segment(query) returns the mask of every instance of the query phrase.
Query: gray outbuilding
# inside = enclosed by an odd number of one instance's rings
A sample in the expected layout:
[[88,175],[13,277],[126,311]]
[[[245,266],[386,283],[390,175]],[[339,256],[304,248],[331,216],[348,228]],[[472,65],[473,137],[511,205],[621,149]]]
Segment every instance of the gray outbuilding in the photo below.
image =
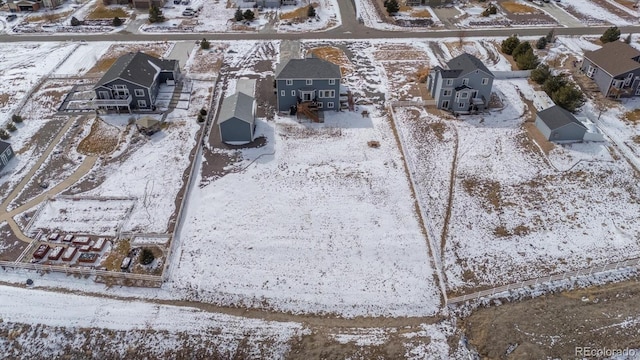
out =
[[223,100],[218,119],[221,141],[230,144],[245,144],[253,141],[253,137],[255,129],[255,123],[256,103],[254,98],[242,92],[237,92]]
[[14,156],[15,156],[10,143],[0,140],[0,170],[4,169],[4,168]]
[[544,136],[547,140],[557,142],[572,142],[583,141],[587,129],[585,125],[581,122],[570,112],[556,105],[551,107],[537,113],[535,124],[538,129]]

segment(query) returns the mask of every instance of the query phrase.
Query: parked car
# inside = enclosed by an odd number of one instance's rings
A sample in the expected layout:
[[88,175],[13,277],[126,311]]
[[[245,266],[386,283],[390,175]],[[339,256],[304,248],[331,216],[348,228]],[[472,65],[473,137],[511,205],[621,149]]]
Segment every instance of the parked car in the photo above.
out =
[[188,5],[190,2],[190,0],[182,0],[182,5]]
[[192,11],[190,11],[186,10],[182,12],[182,15],[188,17],[192,17],[196,14]]
[[181,2],[181,0],[173,0],[173,2],[175,5],[179,5]]
[[13,21],[17,19],[17,15],[15,14],[9,14],[11,15],[7,15],[6,18],[7,21]]

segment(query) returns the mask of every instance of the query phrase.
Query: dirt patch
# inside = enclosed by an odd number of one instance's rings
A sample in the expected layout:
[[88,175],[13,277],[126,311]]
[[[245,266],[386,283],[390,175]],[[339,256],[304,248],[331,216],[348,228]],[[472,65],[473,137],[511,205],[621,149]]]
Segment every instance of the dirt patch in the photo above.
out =
[[[307,14],[308,14],[308,6],[303,6],[305,7],[300,7],[292,11],[280,14],[280,18],[281,20],[285,20],[304,21],[309,18]],[[310,4],[315,8],[316,8],[320,5],[319,4],[314,2]]]
[[548,141],[532,122],[528,122],[523,125],[525,131],[524,136],[519,136],[517,140],[524,150],[538,155],[541,149],[544,154],[548,155],[555,146],[552,142]]
[[505,11],[515,14],[532,14],[540,12],[536,9],[524,4],[512,1],[504,1],[506,2],[501,2],[500,5]]
[[7,223],[3,223],[0,227],[0,260],[5,261],[13,261],[17,260],[20,255],[26,248],[28,244],[22,241],[18,238],[10,227]]
[[595,349],[602,348],[614,349],[638,348],[637,334],[640,330],[640,323],[631,319],[637,319],[637,299],[640,294],[640,283],[636,280],[625,282],[561,293],[477,310],[468,317],[461,320],[461,326],[468,336],[470,344],[476,348],[482,358],[497,359],[531,359],[554,358],[572,358],[576,355],[575,348],[589,346]]
[[333,63],[340,66],[341,72],[343,76],[347,75],[353,72],[353,68],[354,66],[342,50],[336,47],[319,47],[308,50],[309,52],[320,58],[324,59]]
[[140,51],[152,56],[159,57],[166,53],[170,47],[169,42],[151,42],[147,43],[114,44],[104,53],[109,55],[98,60],[94,66],[87,72],[90,74],[101,73],[107,71],[119,57],[128,53]]
[[467,193],[475,197],[482,199],[480,203],[483,208],[489,212],[495,211],[499,211],[503,205],[501,193],[501,185],[498,181],[480,179],[472,177],[461,180],[463,187]]
[[123,8],[119,7],[107,7],[103,5],[98,3],[96,7],[88,14],[87,13],[86,19],[112,19],[116,17],[124,20],[130,16]]
[[115,127],[108,124],[98,117],[96,117],[92,125],[90,134],[82,140],[78,146],[78,152],[87,155],[105,155],[113,152],[118,144],[119,136],[120,131]]
[[424,9],[425,10],[417,10],[411,11],[411,15],[412,17],[421,18],[431,18],[432,16],[430,12],[428,10]]
[[640,144],[640,135],[635,135],[637,136],[632,137],[632,141],[637,144]]
[[624,120],[634,125],[639,125],[640,123],[640,109],[634,109],[634,110],[627,112],[623,115]]
[[129,239],[121,239],[114,244],[109,254],[106,259],[104,259],[100,266],[105,267],[109,271],[121,271],[120,267],[123,259],[130,253],[131,247]]
[[10,95],[5,93],[1,93],[0,96],[0,107],[5,107],[8,103],[10,99]]

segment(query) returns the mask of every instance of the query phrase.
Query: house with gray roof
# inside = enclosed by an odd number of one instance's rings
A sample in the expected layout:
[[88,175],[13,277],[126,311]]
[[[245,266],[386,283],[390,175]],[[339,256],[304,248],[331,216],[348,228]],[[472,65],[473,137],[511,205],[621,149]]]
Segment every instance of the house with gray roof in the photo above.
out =
[[604,96],[617,98],[624,97],[640,96],[640,52],[632,46],[621,41],[616,41],[604,44],[602,48],[594,51],[585,51],[581,69],[589,78],[593,79]]
[[479,59],[472,55],[465,53],[450,60],[444,68],[439,66],[434,67],[429,73],[427,80],[427,88],[430,94],[435,101],[437,108],[454,112],[455,113],[467,113],[485,110],[488,106],[492,90],[492,86],[494,75]]
[[570,112],[556,105],[551,107],[541,111],[536,114],[535,125],[547,140],[557,142],[574,142],[583,141],[588,128],[581,122]]
[[340,93],[341,71],[339,66],[329,61],[315,57],[310,57],[302,59],[290,59],[278,69],[276,73],[277,111],[295,114],[299,111],[306,111],[310,109],[322,110],[340,110]]
[[160,84],[168,82],[174,82],[178,79],[180,74],[178,60],[163,60],[141,52],[124,54],[111,66],[94,87],[95,95],[93,102],[96,109],[110,109],[119,110],[126,109],[130,112],[134,110],[155,110],[155,104]]
[[233,0],[235,7],[246,8],[263,7],[276,8],[282,6],[293,5],[297,5],[298,1],[296,0]]
[[221,106],[218,116],[218,123],[221,141],[228,144],[237,145],[249,143],[253,140],[255,129],[256,102],[254,96],[256,79],[239,79],[236,88],[236,93],[224,99]]
[[10,143],[0,140],[0,170],[4,169],[5,167],[14,156],[15,158],[15,153],[14,153]]

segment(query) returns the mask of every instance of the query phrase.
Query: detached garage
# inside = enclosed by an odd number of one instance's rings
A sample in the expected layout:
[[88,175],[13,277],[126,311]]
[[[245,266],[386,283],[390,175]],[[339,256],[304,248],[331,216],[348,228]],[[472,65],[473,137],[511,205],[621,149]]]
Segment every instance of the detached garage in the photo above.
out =
[[242,92],[238,92],[224,99],[220,111],[218,121],[221,139],[222,142],[234,145],[240,145],[250,143],[253,139],[255,128],[255,123],[256,103],[254,98]]
[[548,141],[567,142],[572,142],[583,141],[587,129],[585,125],[581,122],[570,112],[556,105],[551,107],[537,113],[535,124],[538,129]]

